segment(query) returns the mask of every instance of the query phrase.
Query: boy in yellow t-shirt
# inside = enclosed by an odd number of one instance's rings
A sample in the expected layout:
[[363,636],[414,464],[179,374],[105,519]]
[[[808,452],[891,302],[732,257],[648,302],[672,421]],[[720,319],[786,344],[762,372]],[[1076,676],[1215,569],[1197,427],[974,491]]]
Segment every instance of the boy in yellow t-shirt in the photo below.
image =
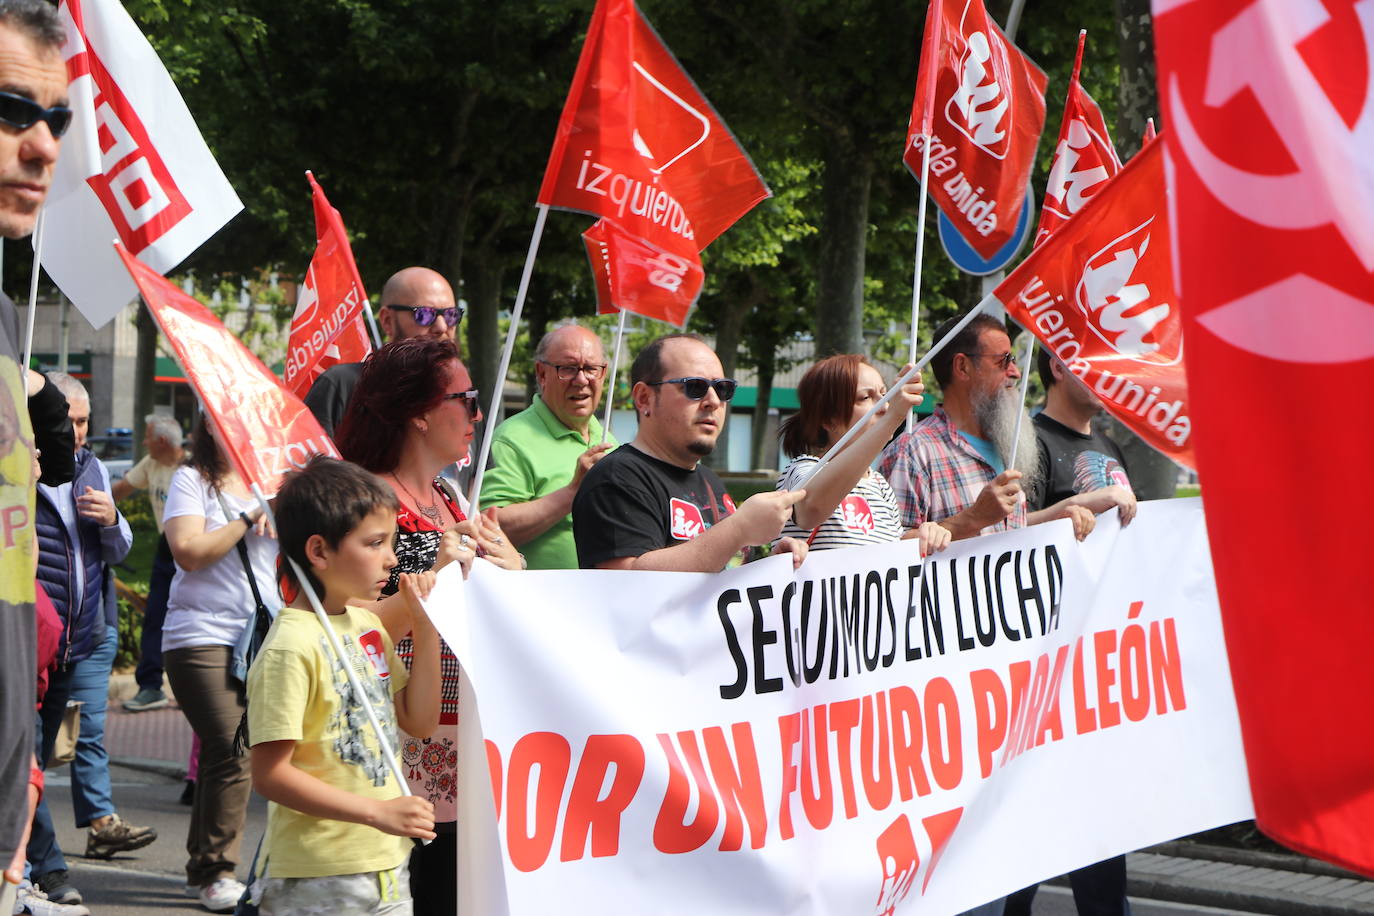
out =
[[[407,863],[413,837],[433,839],[434,813],[428,799],[401,795],[363,709],[305,597],[299,594],[276,618],[248,675],[248,719],[254,789],[272,802],[264,847],[265,875],[260,886],[260,913],[348,913],[411,914]],[[415,650],[409,674],[394,652],[392,639],[375,613],[355,605],[375,601],[397,561],[392,549],[398,504],[393,492],[379,478],[348,462],[316,456],[303,470],[287,475],[276,499],[276,517],[282,557],[294,559],[310,579],[350,662],[394,749],[397,723],[411,735],[428,736],[438,724],[440,708],[439,636],[419,603],[432,586],[433,574],[401,575],[401,592],[409,604]],[[290,585],[297,585],[288,565],[282,564]]]

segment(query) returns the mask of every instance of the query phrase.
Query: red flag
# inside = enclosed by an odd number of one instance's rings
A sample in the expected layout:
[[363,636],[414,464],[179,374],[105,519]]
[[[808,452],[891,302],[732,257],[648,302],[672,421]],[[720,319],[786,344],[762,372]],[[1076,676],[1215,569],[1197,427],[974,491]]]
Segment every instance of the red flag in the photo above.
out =
[[1035,241],[1039,245],[1079,210],[1088,199],[1121,170],[1121,163],[1110,139],[1100,108],[1081,86],[1079,76],[1087,31],[1080,31],[1077,52],[1069,84],[1059,138],[1047,182],[1046,193]]
[[1171,169],[1180,297],[1187,334],[1209,534],[1258,823],[1266,833],[1294,848],[1374,877],[1374,737],[1365,714],[1373,706],[1374,574],[1360,485],[1374,449],[1374,428],[1367,411],[1374,344],[1374,3],[1368,0],[1217,0],[1207,3],[1155,3],[1159,95],[1169,129],[1162,135]]
[[631,0],[599,0],[564,109],[538,199],[542,204],[584,212],[614,220],[627,234],[679,256],[698,253],[747,211],[770,194],[748,157]]
[[582,235],[595,280],[599,314],[611,314],[623,310],[683,327],[691,308],[699,296],[705,279],[699,256],[680,256],[659,249],[626,233],[613,221],[601,219]]
[[1192,467],[1192,419],[1183,366],[1182,326],[1175,298],[1161,146],[1152,143],[1086,203],[1080,211],[1013,271],[994,293],[1015,321],[1033,330],[1043,345],[1057,356],[1101,399],[1108,410],[1148,443],[1181,464]]
[[258,484],[267,496],[274,494],[285,472],[304,463],[315,452],[338,457],[338,451],[305,405],[205,307],[118,245],[114,246],[205,408],[219,444],[246,485]]
[[982,0],[931,0],[904,159],[919,180],[923,146],[931,138],[929,194],[974,250],[989,259],[1010,241],[1022,208],[1035,150],[1045,123],[1045,74],[1008,39],[984,9]]
[[311,173],[307,171],[306,176],[311,188],[316,227],[317,247],[298,295],[297,306],[292,322],[283,375],[287,388],[302,398],[317,377],[332,365],[341,362],[360,362],[371,350],[371,342],[362,323],[362,311],[366,306],[367,299],[339,212],[331,206]]

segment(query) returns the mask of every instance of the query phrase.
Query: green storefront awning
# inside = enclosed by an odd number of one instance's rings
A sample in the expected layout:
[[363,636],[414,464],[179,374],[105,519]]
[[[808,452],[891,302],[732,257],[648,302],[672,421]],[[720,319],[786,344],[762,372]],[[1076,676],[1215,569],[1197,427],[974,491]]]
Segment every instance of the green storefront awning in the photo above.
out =
[[[784,412],[795,412],[800,408],[796,388],[774,388],[771,392],[769,406]],[[753,409],[758,399],[758,388],[751,386],[739,386],[731,402],[731,409]],[[935,405],[932,398],[926,397],[915,411],[920,416],[927,416],[932,413]]]

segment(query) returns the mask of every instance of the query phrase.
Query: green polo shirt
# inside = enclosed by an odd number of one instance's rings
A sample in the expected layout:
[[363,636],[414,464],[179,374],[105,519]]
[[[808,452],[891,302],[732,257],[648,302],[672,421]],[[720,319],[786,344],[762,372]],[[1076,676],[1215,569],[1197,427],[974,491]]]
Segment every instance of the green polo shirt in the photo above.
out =
[[[507,419],[496,428],[491,445],[491,463],[484,476],[480,499],[481,505],[498,507],[531,501],[564,487],[571,481],[577,460],[590,447],[601,442],[602,425],[594,414],[589,421],[590,442],[584,441],[578,432],[565,426],[536,394],[531,406]],[[537,538],[521,546],[530,569],[575,569],[579,567],[573,532],[572,519],[570,513]],[[607,435],[607,444],[618,445],[614,437]]]

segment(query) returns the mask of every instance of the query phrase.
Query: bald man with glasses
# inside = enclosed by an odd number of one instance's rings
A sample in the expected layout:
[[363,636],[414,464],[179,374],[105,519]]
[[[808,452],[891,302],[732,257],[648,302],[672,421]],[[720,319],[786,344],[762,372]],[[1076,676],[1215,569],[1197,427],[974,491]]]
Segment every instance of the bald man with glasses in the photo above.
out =
[[[457,327],[465,312],[457,306],[451,286],[441,274],[428,268],[415,266],[403,269],[390,277],[383,288],[377,320],[386,343],[425,336],[455,340]],[[361,373],[362,363],[340,363],[327,369],[313,384],[303,400],[330,436],[344,415]]]
[[[656,339],[637,356],[631,368],[632,397],[639,423],[635,439],[604,457],[587,474],[573,501],[573,526],[579,562],[582,568],[717,572],[756,545],[772,543],[806,491],[772,491],[752,496],[737,508],[718,476],[699,462],[712,452],[727,416],[726,405],[736,392],[735,380],[722,377],[722,363],[698,335],[676,334]],[[798,566],[807,554],[805,542],[783,537],[775,549],[792,554]]]

